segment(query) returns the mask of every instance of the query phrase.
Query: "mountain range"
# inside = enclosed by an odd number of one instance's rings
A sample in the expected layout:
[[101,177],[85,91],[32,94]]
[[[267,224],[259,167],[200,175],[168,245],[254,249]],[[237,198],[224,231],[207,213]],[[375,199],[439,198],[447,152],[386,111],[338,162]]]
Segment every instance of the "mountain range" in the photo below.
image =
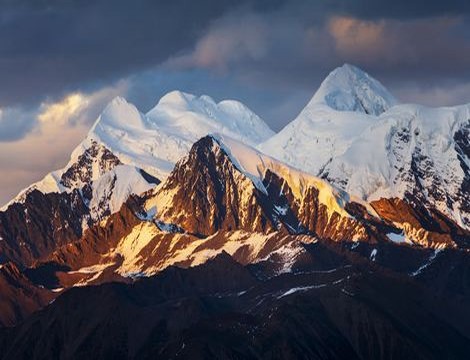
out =
[[301,113],[278,134],[242,103],[230,99],[216,103],[212,98],[173,91],[163,97],[146,115],[122,98],[115,98],[104,110],[63,169],[54,171],[20,193],[0,210],[0,304],[0,359],[132,358],[196,358],[415,359],[465,359],[470,349],[470,105],[442,108],[400,103],[384,86],[357,67],[346,64],[330,73]]

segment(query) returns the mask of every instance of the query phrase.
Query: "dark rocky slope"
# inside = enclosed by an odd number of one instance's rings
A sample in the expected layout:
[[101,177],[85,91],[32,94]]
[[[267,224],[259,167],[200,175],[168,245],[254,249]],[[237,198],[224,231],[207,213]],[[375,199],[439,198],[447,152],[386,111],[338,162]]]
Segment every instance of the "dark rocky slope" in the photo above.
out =
[[468,308],[461,312],[460,320],[452,320],[447,315],[454,304],[442,302],[429,290],[415,281],[381,270],[364,262],[336,256],[337,268],[326,269],[313,269],[305,260],[303,270],[263,280],[253,274],[255,270],[243,267],[224,254],[204,265],[186,270],[170,268],[158,275],[129,285],[115,283],[69,290],[48,307],[15,328],[0,331],[0,358],[5,359],[205,359],[209,358],[232,359],[466,359],[470,348],[469,333],[461,330],[461,323],[470,320]]

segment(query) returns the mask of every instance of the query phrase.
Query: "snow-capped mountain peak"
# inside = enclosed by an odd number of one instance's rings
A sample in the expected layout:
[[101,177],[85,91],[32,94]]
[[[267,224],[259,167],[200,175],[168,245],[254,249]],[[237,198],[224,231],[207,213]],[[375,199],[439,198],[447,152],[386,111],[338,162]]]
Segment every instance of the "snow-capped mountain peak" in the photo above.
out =
[[274,133],[260,118],[244,105],[235,100],[225,100],[217,103],[207,95],[198,96],[180,91],[175,90],[168,93],[161,98],[155,107],[145,114],[141,113],[136,107],[120,97],[115,98],[105,109],[92,128],[87,138],[76,151],[80,152],[94,141],[105,146],[125,164],[131,164],[136,165],[157,178],[164,179],[172,169],[174,164],[187,153],[194,142],[205,135],[216,133],[224,134],[252,145],[256,145],[270,138]]
[[344,65],[331,73],[324,81],[310,102],[295,119],[277,134],[261,145],[259,149],[293,166],[325,179],[349,193],[370,202],[382,198],[407,198],[415,203],[424,204],[444,214],[461,226],[468,229],[470,225],[470,212],[468,206],[468,185],[470,176],[467,163],[468,155],[469,104],[450,108],[431,108],[410,104],[399,104],[380,83],[361,70],[351,65]]
[[183,107],[188,107],[190,103],[198,97],[195,95],[177,90],[173,90],[164,95],[158,102],[157,106],[161,106],[165,104],[169,106],[178,107],[178,106]]
[[224,100],[217,103],[208,95],[197,96],[179,91],[172,91],[161,98],[157,105],[146,114],[149,121],[152,125],[164,130],[169,133],[176,134],[194,142],[199,138],[212,133],[222,133],[252,145],[256,145],[275,134],[259,117],[243,104],[235,100]]
[[[127,196],[136,191],[145,190],[160,179],[164,180],[179,159],[188,152],[192,144],[201,137],[211,133],[226,134],[247,143],[255,145],[267,139],[274,134],[262,120],[244,105],[236,101],[228,100],[217,103],[208,96],[198,96],[178,91],[172,91],[161,98],[157,105],[147,114],[143,114],[132,104],[122,97],[116,97],[107,105],[90,130],[87,136],[73,151],[69,162],[63,169],[52,172],[43,179],[24,190],[1,210],[16,202],[23,202],[31,191],[38,190],[44,194],[66,192],[92,185],[93,193],[88,194],[90,189],[86,190],[87,194],[102,202],[94,208],[107,210],[108,206],[100,200],[111,201],[109,205],[111,211],[119,208],[119,202],[125,201]],[[111,193],[115,191],[116,176],[122,190],[117,198]],[[113,172],[115,167],[121,165],[127,167],[126,171]],[[94,202],[87,198],[86,201],[91,207]]]
[[338,111],[354,111],[374,115],[379,115],[397,103],[397,101],[380,82],[362,70],[350,64],[346,64],[333,70],[325,79],[313,97],[309,105],[313,105],[324,104]]
[[118,96],[108,103],[108,104],[93,125],[89,133],[89,137],[99,137],[102,133],[104,127],[113,127],[117,129],[142,128],[146,126],[144,117],[134,105],[128,102],[125,98]]

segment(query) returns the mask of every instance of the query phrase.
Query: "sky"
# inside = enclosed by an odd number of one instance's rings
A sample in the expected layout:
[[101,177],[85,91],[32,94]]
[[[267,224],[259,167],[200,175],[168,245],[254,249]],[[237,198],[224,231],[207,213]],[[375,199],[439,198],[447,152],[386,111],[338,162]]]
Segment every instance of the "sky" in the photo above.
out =
[[0,204],[4,204],[25,187],[66,164],[72,150],[84,137],[97,116],[114,96],[123,96],[145,113],[167,92],[176,89],[200,95],[207,94],[219,101],[228,98],[242,101],[265,120],[276,132],[295,118],[330,71],[346,62],[358,66],[379,80],[400,100],[434,106],[445,106],[470,102],[470,0],[197,0],[0,0],[0,172]]

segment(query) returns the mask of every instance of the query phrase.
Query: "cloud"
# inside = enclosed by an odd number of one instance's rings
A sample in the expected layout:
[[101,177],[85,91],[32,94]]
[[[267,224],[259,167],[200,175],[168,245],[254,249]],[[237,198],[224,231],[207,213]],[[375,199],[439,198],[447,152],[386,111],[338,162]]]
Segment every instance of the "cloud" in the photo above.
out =
[[[266,38],[293,41],[287,48],[296,60],[296,44],[302,45],[302,41],[288,36],[307,24],[312,29],[333,16],[343,16],[365,20],[391,19],[405,20],[435,16],[464,16],[470,13],[470,3],[465,0],[394,0],[298,0],[294,1],[280,0],[202,0],[198,1],[176,0],[136,0],[131,3],[127,0],[0,0],[0,79],[0,107],[13,106],[42,101],[44,96],[59,97],[74,91],[89,91],[104,86],[109,83],[156,66],[194,46],[195,42],[215,23],[219,24],[217,33],[213,32],[198,43],[197,60],[202,64],[212,64],[225,55],[225,60],[215,63],[218,70],[224,69],[225,65],[240,58],[265,59],[263,48],[258,46]],[[219,19],[227,19],[234,14],[232,22],[226,23],[225,34]],[[225,43],[222,37],[228,34],[229,29],[235,31]],[[257,17],[263,18],[261,28],[252,19]]]
[[468,20],[461,17],[440,17],[432,19],[400,20],[364,20],[348,17],[332,17],[328,23],[328,30],[334,41],[338,56],[351,62],[368,67],[377,72],[393,72],[394,76],[403,78],[407,76],[419,75],[433,78],[455,76],[469,76],[468,63],[470,59],[470,44],[469,40],[470,30]]
[[[179,0],[173,2],[138,0],[130,7],[126,0],[68,1],[44,0],[40,1],[2,2],[4,12],[0,12],[0,79],[0,106],[5,114],[0,119],[0,140],[18,139],[35,129],[36,124],[30,113],[13,112],[17,108],[35,110],[32,106],[39,103],[43,107],[60,101],[71,94],[91,94],[119,80],[130,82],[134,90],[128,89],[136,105],[143,108],[152,105],[165,86],[165,76],[172,79],[173,88],[184,88],[189,82],[191,89],[206,91],[213,96],[218,93],[249,100],[255,111],[267,114],[274,129],[282,126],[294,113],[293,107],[277,103],[292,98],[289,94],[312,93],[329,71],[345,62],[354,63],[395,88],[402,81],[421,82],[431,87],[445,80],[460,78],[463,83],[470,78],[470,23],[467,2],[455,1],[444,2],[424,1],[338,0],[328,2],[316,0],[278,1],[244,0],[235,5],[229,0],[205,0],[196,3]],[[57,121],[63,121],[73,103],[67,103],[51,109]],[[160,82],[148,86],[149,80],[156,71]],[[286,110],[273,115],[272,108],[292,109],[292,115]],[[224,87],[237,88],[239,93],[224,91]],[[251,96],[256,93],[267,93],[265,97]],[[80,99],[81,108],[85,99]]]
[[271,30],[265,22],[259,21],[259,17],[251,14],[243,14],[239,18],[232,14],[227,21],[221,22],[216,22],[208,33],[201,39],[197,43],[194,50],[189,54],[170,59],[168,63],[169,67],[182,68],[189,68],[193,67],[217,69],[219,71],[227,71],[230,65],[240,60],[244,60],[248,59],[256,61],[262,58],[266,52],[267,39]]
[[128,89],[128,82],[123,80],[113,85],[90,93],[76,92],[68,94],[57,101],[45,101],[39,106],[37,118],[41,128],[61,126],[73,126],[78,124],[90,125],[97,117],[107,103],[114,97],[124,95]]
[[470,103],[470,82],[457,83],[453,81],[451,82],[446,82],[436,85],[428,86],[417,83],[409,83],[407,82],[399,84],[391,89],[398,98],[406,102],[421,104],[435,107],[436,105],[443,106],[452,106]]
[[[127,0],[35,0],[0,0],[0,107],[5,108],[28,107],[46,101],[56,101],[71,93],[89,93],[122,79],[126,79],[159,67],[163,64],[166,71],[186,73],[192,70],[207,70],[215,76],[235,78],[246,88],[263,90],[277,88],[279,92],[313,90],[331,69],[345,62],[351,62],[390,82],[408,76],[436,82],[450,76],[468,77],[470,27],[468,20],[470,5],[469,1],[451,0],[445,2],[433,0],[335,0],[326,2],[322,0],[245,0],[234,2],[230,0],[172,1],[136,0],[130,5]],[[11,138],[15,128],[19,138],[29,131],[31,123],[23,119],[13,126],[3,138]]]
[[338,15],[347,15],[363,19],[377,20],[378,19],[397,19],[404,20],[452,15],[461,15],[470,13],[470,3],[466,0],[392,0],[337,0],[329,2],[329,10]]
[[349,17],[334,17],[329,21],[328,28],[329,32],[333,36],[338,52],[344,56],[352,54],[356,56],[363,56],[366,58],[372,55],[374,59],[378,57],[386,57],[383,55],[384,47],[388,46],[383,42],[385,34],[385,30],[386,24],[384,20],[378,21],[363,21]]
[[27,136],[33,132],[46,132],[52,129],[67,126],[74,126],[78,124],[89,126],[102,110],[106,103],[116,96],[125,94],[127,90],[128,85],[126,81],[120,81],[115,84],[90,93],[78,92],[70,93],[56,100],[48,99],[38,104],[25,107],[19,106],[0,108],[0,142],[6,142],[15,141]]
[[106,83],[125,77],[165,61],[170,56],[191,46],[208,25],[220,16],[234,8],[245,5],[253,9],[269,9],[278,1],[243,0],[235,2],[228,0],[202,0],[198,1],[176,0],[171,1],[137,0],[130,2],[126,0],[68,1],[4,1],[0,3],[0,75],[0,106],[13,106],[19,103],[41,101],[44,94],[56,97],[73,91],[88,90],[90,86],[99,87]]
[[244,81],[258,87],[278,87],[283,90],[290,88],[314,89],[322,78],[335,67],[347,62],[352,63],[391,83],[407,79],[436,83],[449,78],[470,78],[470,18],[460,15],[443,15],[435,17],[365,18],[343,14],[349,12],[360,13],[358,4],[353,10],[338,0],[341,5],[335,14],[331,9],[324,10],[323,17],[310,15],[314,6],[300,1],[267,13],[232,12],[215,21],[190,50],[170,58],[166,64],[171,70],[206,69],[216,74],[222,71],[229,72]]
[[[347,62],[358,65],[392,89],[401,100],[443,105],[467,102],[470,77],[470,2],[458,0],[441,1],[433,0],[295,0],[244,0],[236,2],[229,0],[174,1],[152,0],[83,0],[0,0],[0,148],[0,168],[12,177],[0,181],[1,190],[29,184],[54,168],[64,166],[71,150],[84,136],[109,99],[123,94],[143,110],[149,109],[165,91],[179,89],[200,94],[206,93],[218,99],[235,98],[247,104],[277,130],[293,118],[313,94],[323,78],[335,67]],[[2,190],[0,197],[13,195],[12,191]]]
[[44,175],[50,171],[64,166],[68,159],[72,148],[77,145],[77,140],[82,138],[89,127],[81,125],[81,126],[51,128],[50,131],[35,132],[20,140],[13,142],[0,142],[0,166],[3,175],[0,181],[0,204],[6,203],[22,189],[32,183],[41,179]]
[[80,93],[72,93],[59,102],[49,104],[45,103],[41,105],[40,112],[37,117],[38,121],[43,125],[63,125],[70,121],[70,119],[74,117],[88,106],[89,102],[88,97],[87,97]]
[[[8,109],[6,115],[3,110],[0,115],[0,133],[2,137],[0,143],[0,168],[3,174],[8,174],[0,178],[0,204],[7,202],[23,188],[32,183],[39,180],[46,174],[54,169],[61,168],[67,163],[71,152],[86,135],[91,125],[108,102],[115,96],[124,94],[127,89],[127,83],[121,82],[112,87],[107,87],[92,93],[72,93],[67,95],[55,102],[51,101],[42,103],[35,111],[18,108]],[[24,120],[26,130],[24,136],[18,137],[18,132],[10,132],[2,130],[3,119],[6,119],[6,123],[15,123],[18,117]]]
[[285,74],[296,72],[295,68],[305,68],[307,37],[312,35],[308,31],[308,23],[303,19],[287,16],[284,11],[277,11],[267,14],[238,11],[229,14],[212,23],[208,30],[199,39],[192,48],[185,52],[172,57],[164,63],[164,68],[173,71],[193,69],[205,69],[217,74],[229,73],[256,86],[264,87],[263,80],[270,78],[274,83],[280,74],[283,81],[282,87],[290,83]]
[[0,108],[0,142],[5,141],[13,141],[23,137],[34,127],[35,123],[34,116],[32,112],[27,110],[12,108],[6,107],[8,108]]

